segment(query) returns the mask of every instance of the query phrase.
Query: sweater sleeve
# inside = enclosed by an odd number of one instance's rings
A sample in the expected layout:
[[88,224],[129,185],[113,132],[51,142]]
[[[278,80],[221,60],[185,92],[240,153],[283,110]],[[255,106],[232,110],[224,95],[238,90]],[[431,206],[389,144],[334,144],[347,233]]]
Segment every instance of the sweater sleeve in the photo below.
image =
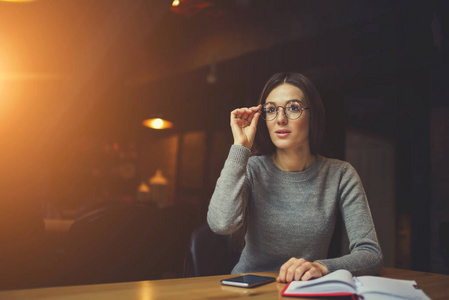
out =
[[247,164],[252,152],[244,146],[232,145],[227,159],[222,170],[211,199],[209,205],[207,216],[207,221],[212,231],[218,234],[230,234],[238,230],[243,223],[247,200],[250,192],[249,185],[249,181],[247,178]]
[[351,272],[354,276],[367,275],[376,275],[379,273],[383,260],[382,252],[379,245],[367,198],[360,179],[354,168],[348,163],[343,171],[339,185],[340,209],[349,240],[350,254],[337,258],[318,260],[318,262],[322,264],[331,272],[340,269],[345,269]]

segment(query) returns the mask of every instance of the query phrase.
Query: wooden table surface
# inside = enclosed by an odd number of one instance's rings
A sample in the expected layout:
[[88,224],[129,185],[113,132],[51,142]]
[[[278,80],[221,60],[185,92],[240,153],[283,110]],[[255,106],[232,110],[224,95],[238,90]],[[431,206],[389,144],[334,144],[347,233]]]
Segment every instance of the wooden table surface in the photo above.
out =
[[[113,300],[125,299],[130,300],[177,299],[230,299],[242,297],[250,297],[254,299],[300,299],[294,298],[281,297],[280,293],[286,284],[273,283],[250,289],[226,286],[220,284],[221,279],[232,277],[232,274],[215,276],[147,281],[121,283],[77,286],[47,288],[7,291],[0,292],[0,300],[24,299],[31,300],[73,300],[98,300],[102,299]],[[449,299],[449,276],[445,275],[388,268],[383,268],[380,276],[400,279],[415,280],[428,296],[433,300],[444,299]],[[278,272],[263,272],[257,274],[276,277]]]

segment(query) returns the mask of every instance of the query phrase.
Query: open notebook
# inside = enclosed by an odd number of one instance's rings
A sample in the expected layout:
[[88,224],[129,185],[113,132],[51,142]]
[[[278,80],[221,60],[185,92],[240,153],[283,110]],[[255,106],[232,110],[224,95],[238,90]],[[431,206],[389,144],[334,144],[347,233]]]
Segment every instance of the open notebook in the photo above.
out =
[[355,299],[374,300],[381,299],[385,300],[396,299],[430,299],[423,291],[419,289],[415,281],[409,280],[402,280],[392,279],[374,276],[365,276],[353,277],[349,271],[343,270],[338,270],[320,278],[307,281],[291,281],[282,292],[282,296],[313,297],[317,297],[330,296],[334,297],[339,296],[351,296]]

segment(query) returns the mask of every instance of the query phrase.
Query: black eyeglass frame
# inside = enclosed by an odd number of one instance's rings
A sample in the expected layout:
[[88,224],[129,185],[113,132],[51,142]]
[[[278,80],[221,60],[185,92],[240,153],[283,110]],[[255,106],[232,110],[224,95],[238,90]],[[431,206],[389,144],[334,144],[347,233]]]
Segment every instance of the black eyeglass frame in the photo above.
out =
[[[265,103],[260,110],[262,118],[267,121],[271,121],[275,120],[278,116],[279,108],[281,108],[282,107],[283,109],[284,116],[288,119],[293,120],[300,118],[304,110],[308,110],[311,108],[309,107],[305,107],[303,103],[299,100],[295,100],[290,100],[283,106],[277,106],[272,102]],[[286,105],[287,107],[290,103],[294,103],[295,102],[299,103],[299,104],[301,108],[299,116],[294,118],[290,118],[287,114],[286,111]],[[267,119],[264,115],[264,113],[263,111],[265,107],[267,104],[271,104],[275,106],[276,112],[276,113],[275,117],[271,119]]]

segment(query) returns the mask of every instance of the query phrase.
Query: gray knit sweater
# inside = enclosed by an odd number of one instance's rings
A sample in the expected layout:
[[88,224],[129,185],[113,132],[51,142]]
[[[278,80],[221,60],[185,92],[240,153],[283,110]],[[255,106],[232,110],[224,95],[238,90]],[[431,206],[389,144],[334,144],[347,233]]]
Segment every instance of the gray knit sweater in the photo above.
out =
[[[219,234],[231,234],[240,228],[245,220],[247,227],[245,239],[246,243],[239,261],[231,273],[244,273],[266,271],[278,271],[283,263],[292,257],[303,258],[309,261],[317,261],[324,265],[330,272],[340,269],[346,269],[356,276],[363,275],[374,275],[378,273],[382,264],[382,253],[378,243],[374,226],[366,196],[358,174],[349,163],[318,155],[316,160],[307,170],[300,172],[286,172],[279,169],[268,155],[251,157],[251,151],[243,146],[233,145],[216,185],[209,207],[207,218],[209,225],[213,231]],[[338,213],[341,213],[348,234],[350,245],[350,254],[337,258],[327,259],[328,249]]]

